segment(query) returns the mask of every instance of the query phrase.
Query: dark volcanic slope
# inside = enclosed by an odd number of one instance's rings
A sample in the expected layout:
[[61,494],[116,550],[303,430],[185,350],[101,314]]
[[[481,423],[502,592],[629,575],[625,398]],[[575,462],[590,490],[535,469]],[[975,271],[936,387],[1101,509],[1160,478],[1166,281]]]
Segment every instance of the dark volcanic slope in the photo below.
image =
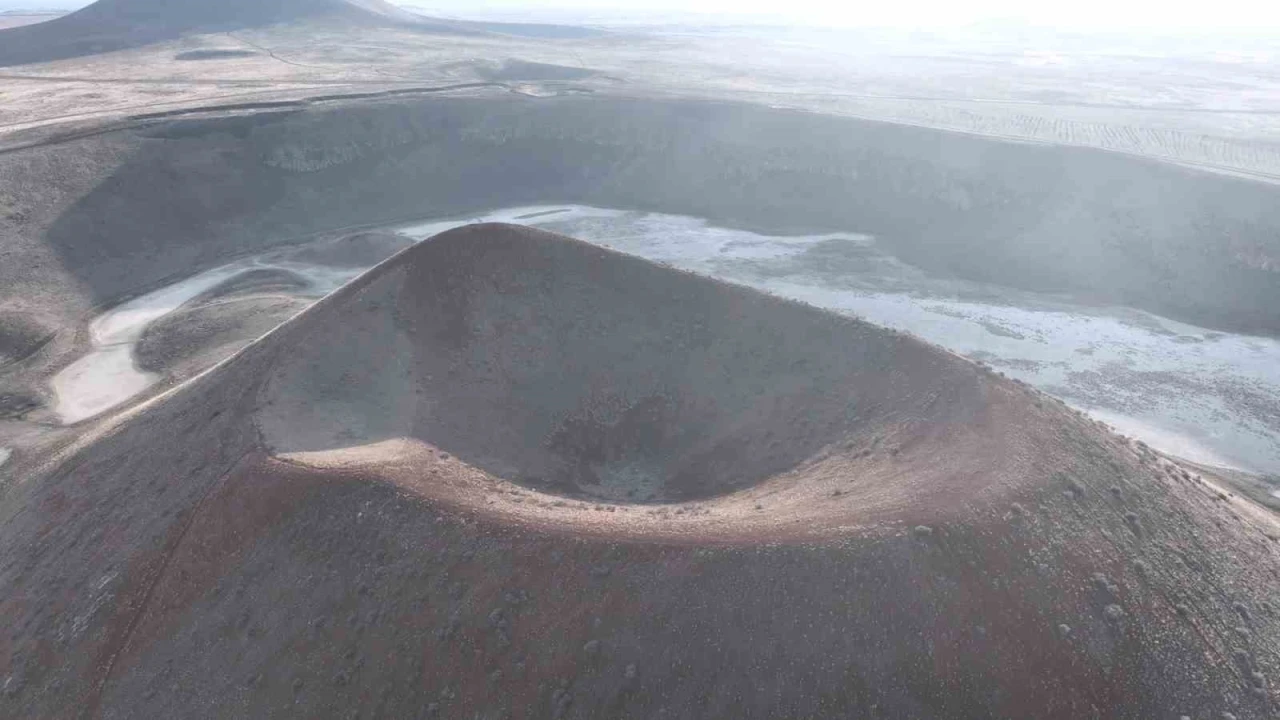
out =
[[0,520],[0,679],[5,717],[84,717],[887,718],[1273,718],[1272,680],[1280,673],[1276,519],[1115,437],[1053,401],[907,336],[539,232],[491,224],[452,231],[396,256],[207,374],[82,439],[6,495]]
[[321,19],[349,24],[419,24],[425,19],[380,0],[99,0],[86,8],[48,22],[0,31],[0,66],[42,62],[140,46],[195,32],[215,32],[303,20]]

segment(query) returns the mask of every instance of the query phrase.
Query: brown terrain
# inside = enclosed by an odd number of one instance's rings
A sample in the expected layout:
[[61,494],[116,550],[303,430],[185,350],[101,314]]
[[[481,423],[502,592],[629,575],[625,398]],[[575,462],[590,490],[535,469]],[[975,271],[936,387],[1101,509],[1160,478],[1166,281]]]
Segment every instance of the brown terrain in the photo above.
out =
[[545,233],[511,226],[481,225],[449,232],[398,254],[204,374],[133,410],[93,425],[37,464],[26,460],[2,507],[0,698],[7,717],[902,718],[1274,718],[1273,680],[1280,671],[1280,544],[1276,517],[1024,386],[905,335]]

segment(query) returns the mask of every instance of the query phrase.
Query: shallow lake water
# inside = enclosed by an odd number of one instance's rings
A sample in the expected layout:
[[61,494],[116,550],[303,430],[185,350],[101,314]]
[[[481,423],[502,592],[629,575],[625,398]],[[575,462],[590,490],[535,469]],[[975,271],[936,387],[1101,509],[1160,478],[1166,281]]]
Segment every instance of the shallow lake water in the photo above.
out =
[[[475,222],[513,222],[541,227],[680,268],[748,285],[915,334],[1048,391],[1129,435],[1189,460],[1254,472],[1280,473],[1280,341],[1211,331],[1129,309],[1085,306],[1061,298],[933,276],[895,260],[868,237],[850,233],[780,238],[715,226],[697,218],[574,206],[538,206],[506,209],[476,216],[401,225],[392,229],[419,240],[459,225]],[[273,263],[265,256],[210,270],[126,303],[98,318],[91,327],[95,350],[54,379],[63,422],[75,422],[121,404],[159,380],[137,370],[131,353],[147,325],[205,291],[241,273],[264,268],[286,269],[308,280],[307,295],[320,296],[356,275],[360,270]]]

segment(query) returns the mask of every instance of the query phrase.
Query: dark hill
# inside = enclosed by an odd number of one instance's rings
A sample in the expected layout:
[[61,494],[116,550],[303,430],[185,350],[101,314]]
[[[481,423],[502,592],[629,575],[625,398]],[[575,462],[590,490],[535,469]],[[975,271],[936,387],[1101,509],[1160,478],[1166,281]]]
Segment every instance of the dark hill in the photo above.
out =
[[44,23],[0,31],[0,66],[44,62],[135,47],[171,39],[190,33],[218,32],[292,22],[317,20],[353,25],[409,25],[431,30],[448,30],[452,28],[398,8],[382,0],[99,0],[86,8]]
[[1279,559],[1276,517],[1113,435],[1054,401],[929,345],[871,325],[529,229],[484,224],[449,232],[397,255],[201,377],[94,430],[9,489],[0,518],[0,679],[4,717],[769,718],[1272,718],[1280,659]]

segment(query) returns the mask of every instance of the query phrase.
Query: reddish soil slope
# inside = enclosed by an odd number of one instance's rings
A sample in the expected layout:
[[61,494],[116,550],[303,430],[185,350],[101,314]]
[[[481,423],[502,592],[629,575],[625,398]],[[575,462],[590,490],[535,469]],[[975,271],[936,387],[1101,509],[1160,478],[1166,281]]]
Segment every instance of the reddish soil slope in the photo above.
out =
[[87,435],[8,490],[0,520],[1,709],[12,717],[899,718],[1272,718],[1280,659],[1280,548],[1274,516],[1113,435],[1054,401],[907,336],[533,230],[482,224],[447,233],[394,257],[208,373]]

